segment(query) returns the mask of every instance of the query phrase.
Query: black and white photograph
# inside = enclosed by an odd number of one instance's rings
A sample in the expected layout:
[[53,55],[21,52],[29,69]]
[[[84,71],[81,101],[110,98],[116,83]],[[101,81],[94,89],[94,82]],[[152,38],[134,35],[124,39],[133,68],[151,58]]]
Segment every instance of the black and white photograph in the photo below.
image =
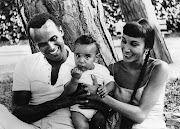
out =
[[0,129],[180,129],[180,0],[0,0]]

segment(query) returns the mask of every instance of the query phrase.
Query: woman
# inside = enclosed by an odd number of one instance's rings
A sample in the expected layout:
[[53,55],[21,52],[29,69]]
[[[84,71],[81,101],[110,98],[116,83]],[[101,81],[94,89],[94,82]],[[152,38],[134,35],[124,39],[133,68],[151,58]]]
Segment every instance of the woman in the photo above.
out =
[[[109,66],[109,70],[114,77],[116,83],[116,87],[114,91],[113,97],[108,95],[103,98],[97,96],[90,99],[95,99],[100,101],[104,103],[120,114],[126,117],[135,122],[132,127],[132,129],[166,129],[165,123],[163,119],[163,115],[164,99],[166,82],[168,78],[168,64],[161,60],[152,58],[149,57],[151,48],[153,48],[155,33],[154,29],[151,27],[147,20],[142,19],[136,22],[127,23],[124,27],[122,40],[121,45],[122,52],[123,56],[123,60],[117,62]],[[133,105],[129,103],[132,94],[135,86],[139,86],[138,87],[137,91],[133,100]],[[113,122],[113,126],[111,129],[114,129],[115,127],[119,128],[120,124],[116,123],[116,126]],[[117,114],[112,117],[117,119]],[[125,128],[120,128],[121,129]]]

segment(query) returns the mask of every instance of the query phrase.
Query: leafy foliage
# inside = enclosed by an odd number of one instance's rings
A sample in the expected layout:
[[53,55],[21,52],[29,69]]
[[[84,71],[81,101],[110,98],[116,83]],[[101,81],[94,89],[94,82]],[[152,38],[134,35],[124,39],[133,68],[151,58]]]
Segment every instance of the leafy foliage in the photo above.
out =
[[[167,24],[167,29],[173,31],[180,31],[180,3],[175,1],[176,0],[151,0],[153,5],[154,5],[155,10],[157,18],[158,19],[165,19]],[[105,12],[105,16],[107,25],[111,35],[113,36],[117,36],[115,24],[117,24],[118,21],[124,21],[124,19],[120,8],[118,4],[118,0],[103,0],[103,5]]]
[[25,31],[23,27],[23,25],[20,19],[21,19],[18,13],[18,11],[16,7],[16,4],[14,0],[1,0],[0,3],[0,39],[3,40],[9,40],[11,44],[17,44],[20,38],[25,36]]
[[102,1],[103,3],[105,18],[106,21],[105,21],[108,26],[108,29],[110,33],[112,36],[116,36],[117,35],[115,25],[119,20],[124,21],[124,19],[120,8],[118,2],[118,0],[108,0],[106,1]]
[[160,19],[166,19],[168,30],[177,31],[175,30],[180,31],[180,5],[179,1],[178,3],[177,0],[152,0],[152,2],[155,8],[157,18]]
[[[17,44],[20,38],[25,37],[25,32],[20,16],[19,16],[15,1],[13,0],[0,0],[0,39],[3,40],[9,40],[11,44]],[[168,30],[176,31],[174,30],[180,31],[180,4],[174,0],[152,0],[152,2],[155,8],[156,14],[158,19],[166,19]],[[105,13],[105,19],[109,30],[111,35],[113,36],[117,36],[118,34],[116,31],[116,25],[114,24],[119,24],[118,21],[124,21],[124,19],[120,8],[118,4],[118,0],[102,0]]]

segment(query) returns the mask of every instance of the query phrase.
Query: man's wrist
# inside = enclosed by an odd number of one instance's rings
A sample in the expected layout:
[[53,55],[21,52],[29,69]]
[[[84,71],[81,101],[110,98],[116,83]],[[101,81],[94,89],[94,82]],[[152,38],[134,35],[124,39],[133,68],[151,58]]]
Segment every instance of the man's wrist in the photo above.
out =
[[52,108],[55,108],[57,110],[63,108],[69,107],[71,106],[67,103],[71,103],[69,102],[69,98],[67,95],[66,97],[60,98],[58,99],[60,100],[55,101],[52,106],[54,107]]

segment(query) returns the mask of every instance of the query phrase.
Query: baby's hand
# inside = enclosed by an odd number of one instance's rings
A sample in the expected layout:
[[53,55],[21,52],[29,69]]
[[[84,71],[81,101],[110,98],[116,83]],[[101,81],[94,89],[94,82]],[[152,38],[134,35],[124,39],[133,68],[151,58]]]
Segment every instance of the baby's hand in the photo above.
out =
[[81,79],[80,78],[82,74],[82,71],[80,70],[76,67],[75,68],[71,70],[71,74],[73,78],[77,79]]
[[102,85],[100,85],[97,89],[97,93],[101,98],[105,97],[108,93],[108,91],[106,87]]

